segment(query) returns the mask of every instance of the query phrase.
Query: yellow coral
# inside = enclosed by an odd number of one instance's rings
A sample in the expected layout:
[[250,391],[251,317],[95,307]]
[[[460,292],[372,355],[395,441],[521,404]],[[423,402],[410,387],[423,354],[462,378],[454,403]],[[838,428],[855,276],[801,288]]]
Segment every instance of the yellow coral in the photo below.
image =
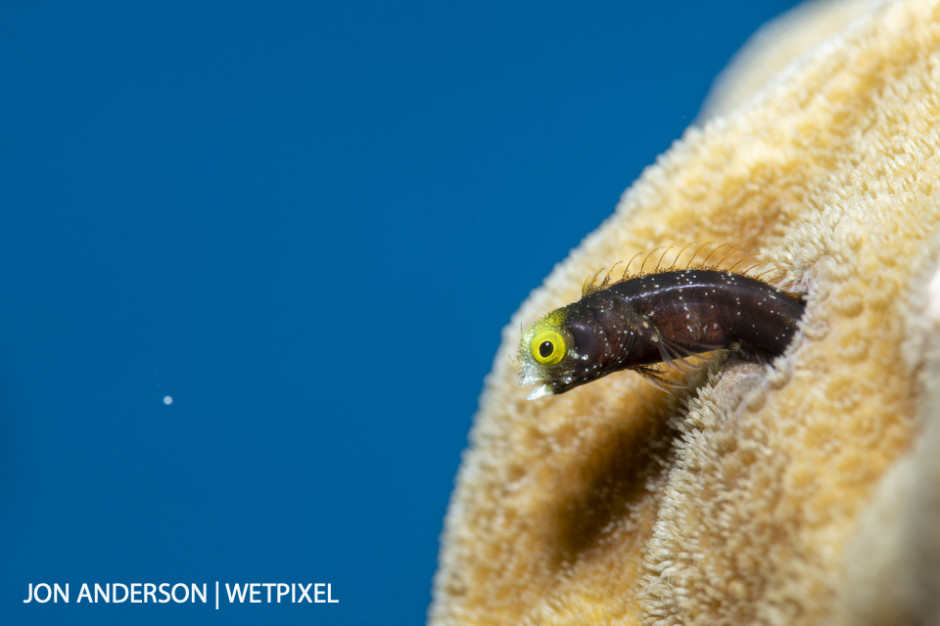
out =
[[[940,623],[940,464],[935,459],[940,440],[940,287],[928,288],[940,255],[940,0],[898,0],[869,9],[859,2],[830,4],[804,15],[809,25],[777,32],[780,48],[807,50],[806,33],[835,34],[781,71],[749,99],[728,90],[716,97],[702,128],[693,128],[631,187],[612,216],[548,277],[504,330],[502,347],[484,393],[447,519],[430,618],[433,624],[813,624]],[[802,336],[770,366],[731,362],[685,395],[661,392],[633,376],[611,376],[545,401],[527,402],[509,355],[519,343],[519,326],[530,326],[542,313],[577,299],[583,280],[595,269],[654,246],[689,240],[735,242],[789,268],[809,295]],[[745,68],[752,81],[763,75],[756,64]]]

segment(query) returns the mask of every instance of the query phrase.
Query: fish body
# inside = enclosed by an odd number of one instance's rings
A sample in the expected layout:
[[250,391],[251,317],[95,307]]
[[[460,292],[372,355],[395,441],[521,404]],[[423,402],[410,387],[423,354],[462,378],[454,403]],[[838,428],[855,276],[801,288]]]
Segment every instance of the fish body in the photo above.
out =
[[780,354],[791,341],[803,312],[803,302],[797,297],[755,278],[725,270],[700,267],[656,272],[630,278],[601,289],[587,287],[581,300],[546,314],[524,336],[520,347],[521,385],[540,385],[529,394],[530,399],[561,393],[619,370],[633,369],[656,382],[661,379],[652,364],[669,363],[692,355],[723,349],[734,349],[768,357]]

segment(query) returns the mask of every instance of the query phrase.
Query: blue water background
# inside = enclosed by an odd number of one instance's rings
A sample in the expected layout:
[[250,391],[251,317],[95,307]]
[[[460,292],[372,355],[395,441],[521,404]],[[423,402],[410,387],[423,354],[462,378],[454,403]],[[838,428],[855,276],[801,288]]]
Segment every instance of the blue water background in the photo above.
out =
[[[0,13],[0,624],[416,624],[425,620],[442,521],[479,394],[509,315],[555,265],[610,213],[623,189],[692,122],[713,78],[752,31],[792,2],[633,3],[483,2],[48,2],[4,0]],[[309,606],[76,605],[80,582],[215,582],[330,582],[339,604]],[[28,583],[71,583],[72,604],[23,605]]]

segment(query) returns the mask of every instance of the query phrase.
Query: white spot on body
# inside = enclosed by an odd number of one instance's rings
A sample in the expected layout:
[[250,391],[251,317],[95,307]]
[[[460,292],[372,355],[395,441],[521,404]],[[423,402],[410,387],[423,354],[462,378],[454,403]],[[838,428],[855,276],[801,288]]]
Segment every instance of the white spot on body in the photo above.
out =
[[173,404],[173,397],[169,395],[167,395],[163,397],[163,403],[168,406]]

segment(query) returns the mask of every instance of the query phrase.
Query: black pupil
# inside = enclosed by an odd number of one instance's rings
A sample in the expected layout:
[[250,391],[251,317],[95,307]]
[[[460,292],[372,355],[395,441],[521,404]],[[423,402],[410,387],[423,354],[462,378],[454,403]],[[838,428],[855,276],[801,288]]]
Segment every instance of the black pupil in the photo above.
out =
[[542,358],[548,358],[554,351],[554,344],[550,341],[543,341],[539,346],[539,353]]

